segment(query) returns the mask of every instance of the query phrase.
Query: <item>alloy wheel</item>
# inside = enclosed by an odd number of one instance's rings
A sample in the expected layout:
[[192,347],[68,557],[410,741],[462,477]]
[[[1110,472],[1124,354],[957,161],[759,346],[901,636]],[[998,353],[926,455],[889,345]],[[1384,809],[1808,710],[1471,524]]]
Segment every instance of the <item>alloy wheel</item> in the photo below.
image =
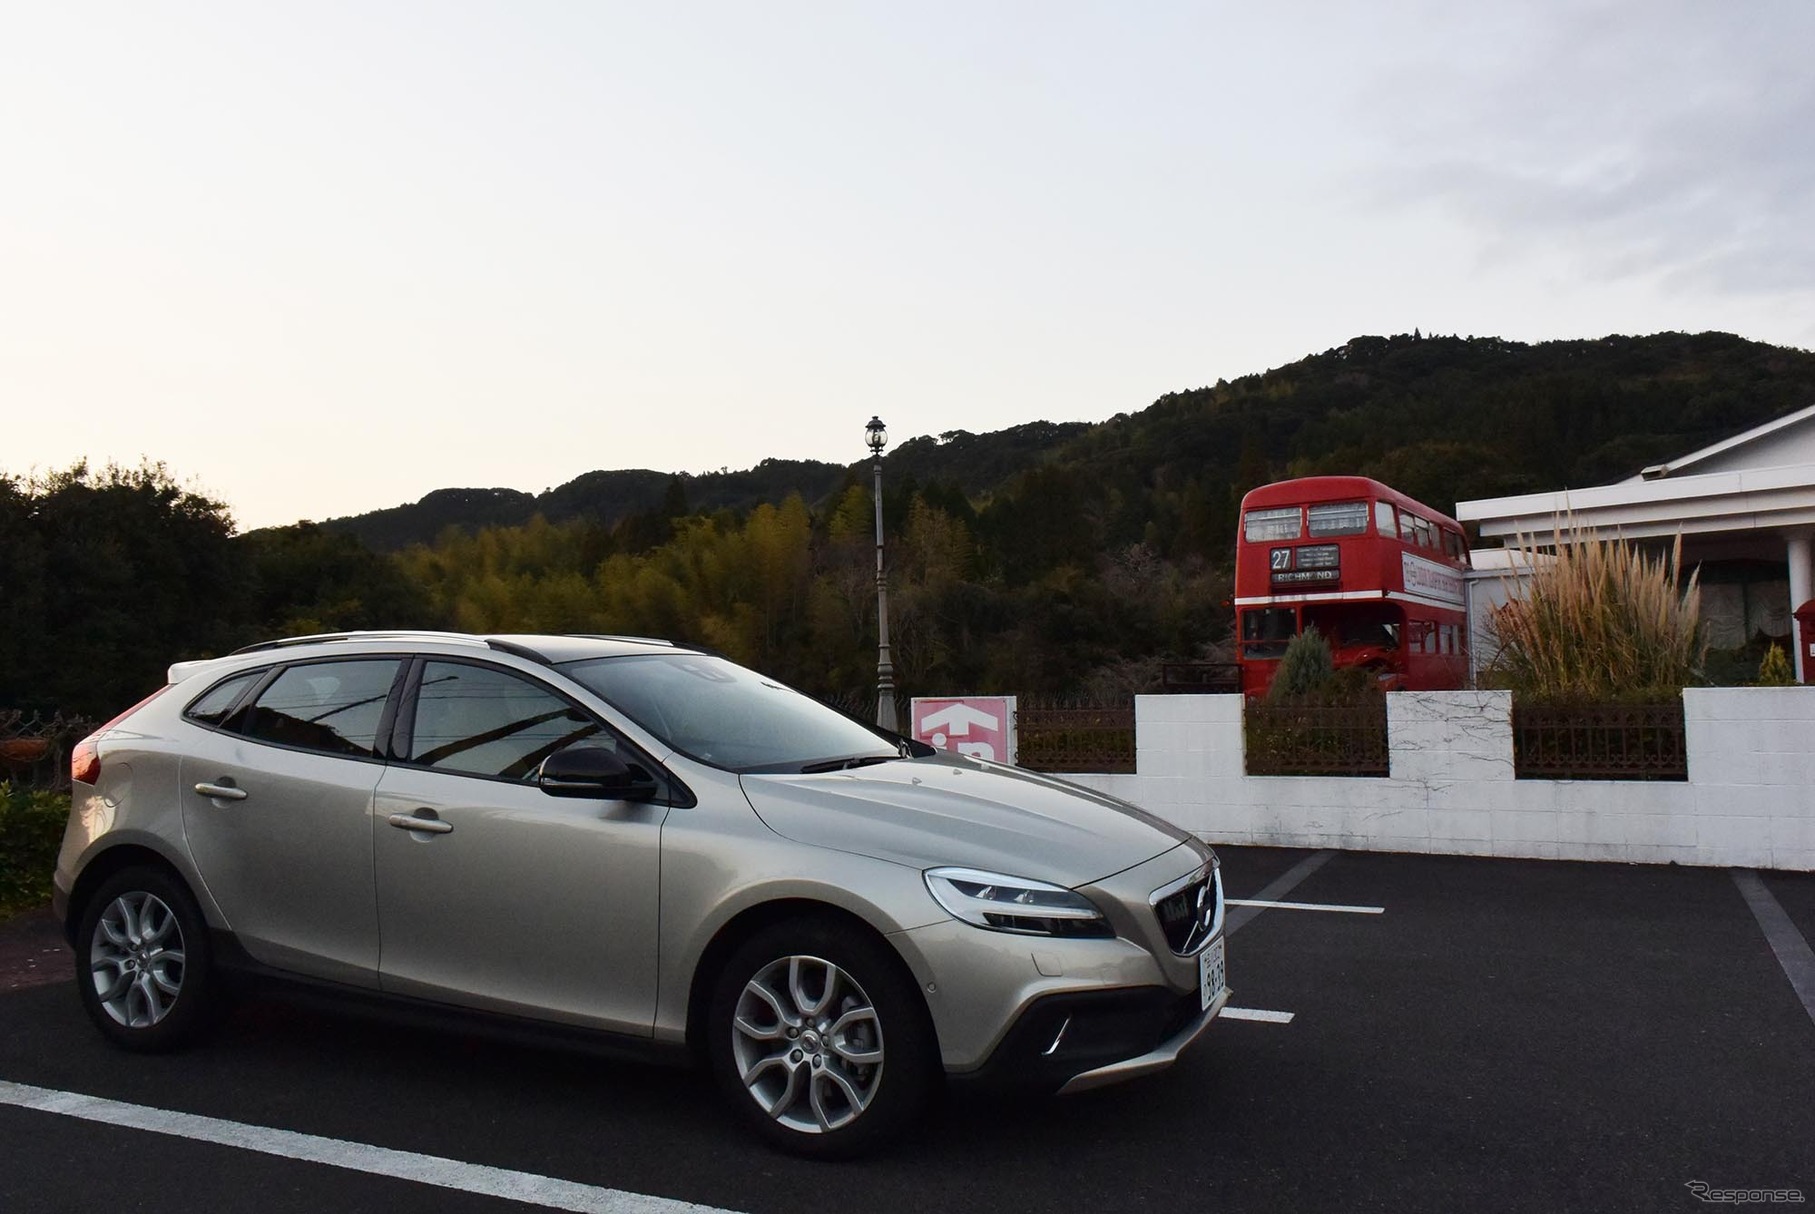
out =
[[868,995],[849,973],[822,958],[795,954],[770,962],[748,981],[738,999],[732,1021],[733,1054],[740,1079],[751,1097],[776,1122],[802,1133],[824,1133],[848,1126],[864,1113],[876,1096],[883,1069],[883,1039],[880,1019]]
[[97,999],[111,1020],[129,1029],[146,1029],[160,1024],[170,1012],[181,993],[185,969],[184,937],[176,915],[166,903],[147,891],[121,893],[100,915],[90,944],[89,967]]

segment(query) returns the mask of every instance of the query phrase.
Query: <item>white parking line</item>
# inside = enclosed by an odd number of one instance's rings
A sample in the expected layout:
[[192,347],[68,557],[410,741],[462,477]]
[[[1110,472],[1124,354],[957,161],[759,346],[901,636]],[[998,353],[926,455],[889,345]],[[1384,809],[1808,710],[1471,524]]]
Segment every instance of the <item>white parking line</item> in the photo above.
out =
[[1218,1018],[1285,1024],[1294,1020],[1295,1013],[1225,1006]]
[[586,1185],[549,1177],[296,1132],[129,1104],[92,1096],[0,1081],[0,1103],[94,1122],[174,1136],[308,1162],[582,1214],[731,1214],[719,1208],[661,1197]]
[[1312,911],[1324,911],[1363,914],[1384,914],[1384,907],[1372,906],[1304,903],[1300,902],[1225,898],[1225,905]]
[[1811,1019],[1815,1021],[1815,953],[1755,870],[1733,869],[1732,877],[1752,911],[1789,982]]
[[[1287,893],[1329,861],[1335,854],[1333,850],[1325,849],[1313,853],[1303,858],[1290,869],[1258,891],[1257,899],[1273,899]],[[1225,936],[1232,936],[1267,908],[1259,906],[1242,906],[1225,913]]]

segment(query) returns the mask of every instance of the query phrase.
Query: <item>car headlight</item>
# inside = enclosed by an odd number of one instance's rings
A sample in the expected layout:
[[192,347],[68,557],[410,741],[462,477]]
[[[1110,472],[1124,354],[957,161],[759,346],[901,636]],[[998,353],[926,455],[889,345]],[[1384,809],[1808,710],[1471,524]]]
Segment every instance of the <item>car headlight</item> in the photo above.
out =
[[1022,934],[1071,937],[1106,937],[1114,935],[1108,923],[1096,906],[1083,896],[1065,888],[1039,881],[965,868],[937,868],[923,874],[930,893],[946,911],[959,920],[986,929]]

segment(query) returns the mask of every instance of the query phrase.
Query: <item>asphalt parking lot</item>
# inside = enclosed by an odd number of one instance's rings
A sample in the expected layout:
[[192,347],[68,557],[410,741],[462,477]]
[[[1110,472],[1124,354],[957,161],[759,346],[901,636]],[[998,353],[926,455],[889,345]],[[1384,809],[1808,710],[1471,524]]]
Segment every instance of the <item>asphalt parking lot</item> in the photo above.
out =
[[[882,1156],[852,1164],[812,1164],[770,1153],[740,1135],[702,1076],[339,1015],[268,998],[239,1005],[210,1043],[175,1057],[136,1057],[111,1051],[85,1022],[68,979],[0,992],[0,1101],[0,1210],[511,1211],[533,1206],[469,1191],[521,1193],[559,1206],[660,1214],[683,1202],[751,1214],[810,1211],[1309,1210],[1660,1210],[1705,1208],[1688,1187],[1815,1190],[1815,1026],[1730,870],[1223,848],[1226,894],[1356,909],[1232,908],[1228,954],[1234,1005],[1261,1016],[1220,1022],[1167,1074],[1058,1101],[950,1100],[919,1134]],[[198,1127],[256,1150],[19,1106],[18,1085],[97,1098],[165,1130]],[[1763,883],[1804,940],[1815,940],[1815,874],[1762,873]],[[384,1160],[389,1176],[305,1159]]]

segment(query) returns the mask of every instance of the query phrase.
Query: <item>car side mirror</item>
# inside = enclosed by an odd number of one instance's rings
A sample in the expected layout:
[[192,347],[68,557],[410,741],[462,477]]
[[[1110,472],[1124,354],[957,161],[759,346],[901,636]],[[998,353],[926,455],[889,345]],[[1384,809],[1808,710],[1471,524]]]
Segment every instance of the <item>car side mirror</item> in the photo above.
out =
[[600,747],[575,746],[556,753],[544,760],[538,772],[536,782],[545,793],[556,796],[641,802],[654,801],[659,791],[655,779],[641,765],[627,764],[614,751]]

